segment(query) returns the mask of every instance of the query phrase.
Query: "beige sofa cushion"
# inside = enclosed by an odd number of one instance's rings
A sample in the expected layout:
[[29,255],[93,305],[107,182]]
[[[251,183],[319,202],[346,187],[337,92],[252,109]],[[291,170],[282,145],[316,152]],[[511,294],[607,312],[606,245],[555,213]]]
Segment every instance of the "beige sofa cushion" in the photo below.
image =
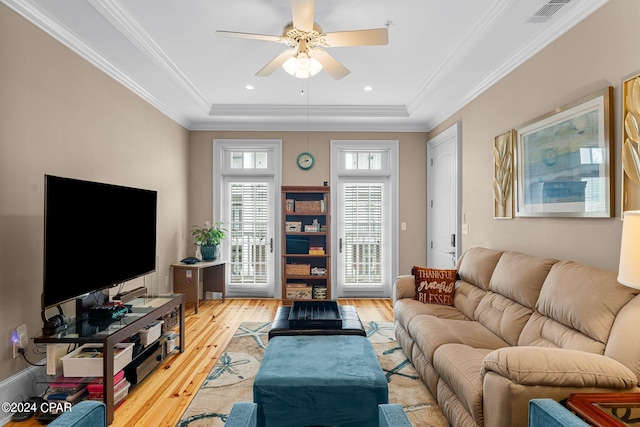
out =
[[483,382],[480,373],[484,358],[493,350],[474,348],[460,344],[447,344],[438,348],[433,356],[433,366],[440,375],[441,379],[455,394],[465,408],[472,416],[478,425],[483,425]]
[[450,306],[434,304],[426,304],[413,299],[406,298],[396,302],[394,306],[394,316],[397,321],[406,328],[413,319],[417,316],[424,315],[428,315],[451,319],[470,320],[454,307]]
[[640,380],[640,327],[638,327],[640,308],[640,296],[636,296],[626,305],[620,311],[617,316],[611,331],[610,336],[605,349],[604,355],[619,361],[631,369]]
[[607,271],[569,261],[563,261],[553,265],[542,288],[536,307],[538,312],[584,334],[601,343],[606,343],[616,316],[622,307],[640,292],[617,283],[617,272]]
[[488,371],[493,371],[508,379],[514,384],[566,387],[596,387],[620,389],[627,389],[635,387],[637,383],[636,375],[627,367],[621,363],[605,356],[579,351],[554,348],[530,347],[511,347],[496,350],[488,353],[482,365],[482,373],[483,377]]
[[481,324],[475,321],[437,318],[437,317],[425,315],[415,317],[409,324],[407,329],[410,335],[414,340],[416,344],[426,356],[429,361],[432,361],[433,355],[437,348],[445,344],[455,343],[456,344],[465,344],[475,348],[484,348],[495,349],[509,346],[509,344],[494,334]]
[[485,296],[487,291],[483,289],[479,288],[472,284],[463,280],[459,280],[456,284],[456,290],[454,296],[454,306],[469,319],[474,319],[474,313],[483,297]]
[[502,255],[503,251],[478,247],[467,250],[458,261],[456,268],[461,279],[484,290],[488,290],[492,274],[498,261]]
[[533,309],[539,296],[541,288],[552,266],[559,261],[553,259],[536,257],[527,255],[517,252],[505,252],[501,257],[497,264],[490,281],[489,289],[513,300],[528,308]]
[[523,306],[497,293],[489,292],[481,301],[476,311],[475,318],[488,329],[511,345],[516,345],[523,329],[530,317],[533,311],[529,308]]
[[603,343],[593,339],[576,330],[570,328],[555,320],[535,312],[528,321],[523,330],[518,341],[518,346],[537,346],[551,348],[559,348],[577,350],[599,354],[603,354],[605,346]]
[[515,252],[504,252],[498,261],[490,281],[489,287],[490,291],[483,297],[474,314],[474,318],[511,345],[516,345],[523,329],[532,313],[541,288],[551,268],[557,261],[552,259],[535,257]]

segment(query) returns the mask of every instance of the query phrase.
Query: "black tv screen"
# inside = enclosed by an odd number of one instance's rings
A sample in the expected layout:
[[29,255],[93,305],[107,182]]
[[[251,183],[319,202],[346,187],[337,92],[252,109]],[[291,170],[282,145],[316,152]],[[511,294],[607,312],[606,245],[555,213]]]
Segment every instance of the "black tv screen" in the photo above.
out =
[[42,310],[87,294],[117,285],[155,270],[156,250],[156,225],[157,191],[148,190],[53,176],[45,174],[44,285],[42,300]]

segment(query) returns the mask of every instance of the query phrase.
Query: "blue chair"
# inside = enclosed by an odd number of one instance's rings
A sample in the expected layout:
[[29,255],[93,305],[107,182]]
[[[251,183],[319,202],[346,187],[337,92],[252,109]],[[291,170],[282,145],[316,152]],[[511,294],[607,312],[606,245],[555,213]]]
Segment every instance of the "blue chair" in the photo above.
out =
[[[250,402],[236,402],[233,406],[226,423],[224,427],[255,427],[257,424],[257,404]],[[398,404],[380,404],[378,407],[379,421],[379,427],[411,427],[411,423],[405,413],[402,406]]]
[[106,406],[102,402],[87,400],[86,401],[82,401],[73,406],[71,410],[63,413],[47,425],[50,427],[107,427],[106,416]]
[[258,404],[251,402],[238,402],[234,404],[225,424],[225,427],[253,427],[257,426],[257,412]]
[[411,427],[411,424],[407,416],[404,411],[402,405],[396,404],[381,404],[378,406],[379,422],[379,427]]
[[529,403],[529,427],[588,427],[589,425],[559,403],[552,399],[543,398],[539,399],[532,399]]

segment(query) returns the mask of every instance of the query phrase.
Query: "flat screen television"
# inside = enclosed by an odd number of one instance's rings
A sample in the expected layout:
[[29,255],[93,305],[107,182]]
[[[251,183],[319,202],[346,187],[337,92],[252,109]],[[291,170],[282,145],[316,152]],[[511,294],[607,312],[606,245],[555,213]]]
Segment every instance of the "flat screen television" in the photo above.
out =
[[43,310],[97,291],[114,286],[154,271],[156,259],[156,233],[157,191],[148,190],[54,176],[45,174],[44,281],[42,304]]

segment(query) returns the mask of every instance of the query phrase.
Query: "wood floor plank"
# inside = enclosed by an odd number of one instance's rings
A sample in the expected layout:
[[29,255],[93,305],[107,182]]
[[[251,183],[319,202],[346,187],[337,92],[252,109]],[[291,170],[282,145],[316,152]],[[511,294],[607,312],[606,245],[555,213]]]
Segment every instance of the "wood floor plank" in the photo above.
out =
[[[267,322],[273,320],[278,307],[282,306],[282,301],[273,299],[227,299],[224,303],[220,300],[206,300],[201,302],[198,314],[194,314],[193,305],[188,305],[185,318],[186,346],[184,353],[172,353],[138,386],[132,388],[126,400],[116,411],[112,427],[151,426],[159,426],[174,427],[184,412],[231,339],[233,334],[242,322]],[[362,321],[366,322],[374,320],[393,321],[392,301],[388,299],[340,299],[340,305],[354,305]],[[35,427],[41,425],[33,418],[26,422],[5,424],[11,427]]]

